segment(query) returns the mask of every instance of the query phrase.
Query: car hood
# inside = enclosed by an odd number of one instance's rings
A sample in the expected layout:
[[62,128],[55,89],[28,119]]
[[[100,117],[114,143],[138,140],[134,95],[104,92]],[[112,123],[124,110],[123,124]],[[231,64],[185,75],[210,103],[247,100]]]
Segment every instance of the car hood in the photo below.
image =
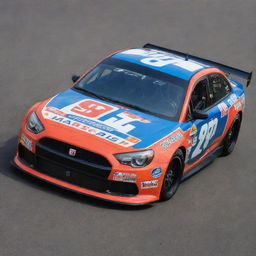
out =
[[147,148],[158,142],[178,128],[180,124],[176,122],[169,121],[149,114],[132,109],[129,109],[115,104],[88,96],[73,89],[69,89],[57,95],[49,100],[42,109],[42,115],[44,119],[47,119],[57,123],[62,126],[68,126],[91,135],[110,142],[122,147],[133,147],[134,149]]

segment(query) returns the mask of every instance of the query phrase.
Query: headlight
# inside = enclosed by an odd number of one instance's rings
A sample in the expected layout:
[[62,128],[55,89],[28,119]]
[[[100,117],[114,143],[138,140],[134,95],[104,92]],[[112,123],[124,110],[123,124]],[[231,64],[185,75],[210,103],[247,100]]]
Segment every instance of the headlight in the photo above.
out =
[[35,112],[32,112],[30,116],[28,117],[27,122],[27,129],[32,132],[32,133],[37,134],[44,130],[44,128],[41,122],[37,116]]
[[143,167],[149,164],[152,160],[154,156],[154,154],[153,150],[145,150],[145,151],[126,153],[114,154],[115,158],[122,164],[131,166],[135,168]]

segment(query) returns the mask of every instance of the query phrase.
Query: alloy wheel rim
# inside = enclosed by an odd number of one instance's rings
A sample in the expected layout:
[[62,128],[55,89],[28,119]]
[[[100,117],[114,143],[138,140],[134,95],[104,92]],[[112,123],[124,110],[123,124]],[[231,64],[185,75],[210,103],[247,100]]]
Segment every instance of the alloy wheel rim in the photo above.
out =
[[175,184],[177,184],[178,178],[180,172],[181,166],[181,162],[180,158],[177,157],[172,160],[172,163],[170,167],[167,172],[164,182],[164,189],[166,192],[170,191],[174,186],[175,188]]
[[227,138],[228,143],[227,144],[230,149],[235,145],[237,137],[236,127],[237,127],[236,123],[234,123],[228,134],[228,140]]

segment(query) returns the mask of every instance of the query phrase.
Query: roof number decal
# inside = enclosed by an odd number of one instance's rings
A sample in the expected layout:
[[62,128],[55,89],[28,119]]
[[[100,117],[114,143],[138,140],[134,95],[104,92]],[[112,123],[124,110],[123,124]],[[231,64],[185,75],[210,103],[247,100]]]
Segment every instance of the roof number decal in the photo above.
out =
[[156,67],[163,67],[169,64],[172,64],[179,67],[192,72],[198,70],[202,68],[202,66],[192,61],[187,61],[182,58],[177,57],[174,55],[166,54],[158,51],[150,50],[152,51],[147,51],[140,49],[133,49],[122,52],[123,54],[136,55],[147,57],[140,60],[142,63]]

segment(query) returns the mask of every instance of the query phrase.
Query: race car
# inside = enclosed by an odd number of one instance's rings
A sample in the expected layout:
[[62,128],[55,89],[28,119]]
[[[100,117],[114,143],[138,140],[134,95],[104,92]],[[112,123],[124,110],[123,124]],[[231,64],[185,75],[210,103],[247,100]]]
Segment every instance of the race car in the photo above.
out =
[[168,200],[175,194],[181,181],[202,169],[217,157],[229,155],[234,149],[241,125],[245,103],[244,87],[241,81],[235,80],[233,76],[246,80],[246,87],[250,83],[252,74],[226,65],[147,43],[141,48],[134,48],[122,50],[109,55],[84,74],[72,76],[73,83],[72,87],[47,100],[37,103],[30,108],[23,119],[18,141],[17,153],[12,163],[19,169],[40,179],[70,190],[86,195],[124,204],[137,205],[146,204],[161,200]]

